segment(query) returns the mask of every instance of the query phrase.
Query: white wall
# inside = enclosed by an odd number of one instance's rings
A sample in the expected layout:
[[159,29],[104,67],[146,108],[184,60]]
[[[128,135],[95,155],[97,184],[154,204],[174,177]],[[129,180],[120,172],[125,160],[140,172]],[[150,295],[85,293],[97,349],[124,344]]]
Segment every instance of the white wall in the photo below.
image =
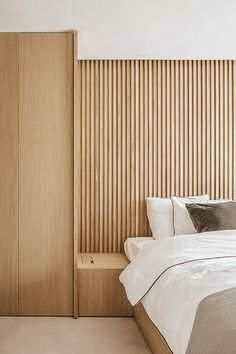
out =
[[0,0],[0,31],[45,31],[62,30],[71,28],[72,23],[71,0]]
[[79,58],[83,59],[94,58],[99,59],[126,58],[199,59],[236,59],[236,0],[115,0],[0,0],[0,31],[44,31],[78,29],[80,33],[79,44]]

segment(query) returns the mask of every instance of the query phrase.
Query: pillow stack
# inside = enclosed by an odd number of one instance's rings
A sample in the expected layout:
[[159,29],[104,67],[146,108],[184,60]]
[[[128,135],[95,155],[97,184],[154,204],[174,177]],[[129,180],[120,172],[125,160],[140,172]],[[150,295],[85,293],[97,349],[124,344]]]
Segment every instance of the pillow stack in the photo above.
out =
[[179,197],[173,196],[170,198],[163,198],[149,197],[146,199],[147,205],[147,214],[153,237],[156,239],[180,235],[189,235],[202,232],[224,230],[236,229],[236,203],[227,199],[209,200],[208,195],[199,195],[201,196],[185,197]]
[[196,230],[190,217],[185,205],[192,203],[206,203],[209,199],[208,195],[202,195],[200,196],[183,198],[181,197],[161,198],[149,197],[146,199],[147,205],[147,213],[149,222],[152,232],[153,238],[161,238],[168,237],[176,235],[191,234],[196,233]]

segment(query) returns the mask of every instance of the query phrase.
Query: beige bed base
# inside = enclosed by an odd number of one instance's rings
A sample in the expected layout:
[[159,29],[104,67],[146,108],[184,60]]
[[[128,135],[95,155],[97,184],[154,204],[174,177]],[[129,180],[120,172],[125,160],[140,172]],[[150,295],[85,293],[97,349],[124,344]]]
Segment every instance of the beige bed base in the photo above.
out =
[[136,322],[138,325],[152,352],[152,353],[157,354],[172,354],[172,352],[169,347],[165,340],[154,324],[152,323],[147,314],[142,304],[138,304],[134,306],[134,315]]

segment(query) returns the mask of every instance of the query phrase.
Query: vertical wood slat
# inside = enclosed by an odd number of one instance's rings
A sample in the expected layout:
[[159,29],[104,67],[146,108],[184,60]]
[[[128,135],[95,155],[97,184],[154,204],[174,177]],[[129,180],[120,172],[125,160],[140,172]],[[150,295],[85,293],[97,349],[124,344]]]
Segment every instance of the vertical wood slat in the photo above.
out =
[[74,52],[73,65],[73,69],[74,73],[73,78],[73,97],[74,101],[73,108],[73,188],[74,192],[73,199],[73,230],[74,236],[73,249],[74,257],[73,292],[73,310],[74,318],[78,318],[78,273],[77,269],[78,265],[77,263],[78,253],[78,238],[79,228],[81,224],[81,214],[79,214],[78,203],[80,200],[80,187],[79,182],[81,178],[80,160],[77,156],[81,156],[81,149],[80,151],[81,143],[80,116],[79,106],[78,103],[81,102],[80,77],[78,74],[77,53],[78,53],[78,33],[75,31],[73,34],[73,48]]
[[123,250],[124,239],[133,236],[145,236],[150,234],[146,213],[145,199],[148,195],[164,197],[172,195],[192,195],[206,193],[212,198],[235,198],[235,173],[234,169],[235,147],[234,131],[235,107],[235,61],[177,61],[120,60],[116,61],[78,61],[80,89],[79,101],[80,107],[80,147],[81,155],[79,165],[81,169],[80,176],[79,210],[81,217],[79,250],[83,252],[119,252]]
[[18,187],[19,181],[18,165],[19,155],[19,143],[18,132],[19,126],[18,117],[19,97],[18,78],[19,73],[18,68],[18,35],[15,33],[0,33],[0,107],[1,111],[0,118],[0,194],[0,254],[0,314],[3,315],[17,314],[18,310],[18,295],[19,279],[18,275],[19,259],[18,255],[19,239],[19,191]]

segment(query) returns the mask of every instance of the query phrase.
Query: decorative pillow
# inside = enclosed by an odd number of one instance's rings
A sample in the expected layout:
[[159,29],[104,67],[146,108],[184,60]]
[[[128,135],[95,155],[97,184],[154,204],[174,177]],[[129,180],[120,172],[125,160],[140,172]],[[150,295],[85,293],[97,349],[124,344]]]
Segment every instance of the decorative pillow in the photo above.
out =
[[146,198],[147,208],[147,213],[149,222],[153,237],[158,238],[169,237],[174,235],[173,222],[173,206],[170,198],[165,198],[150,197]]
[[232,201],[227,202],[212,204],[186,204],[186,207],[192,220],[195,227],[198,233],[210,231],[229,230],[236,229],[236,203]]
[[187,204],[194,203],[207,203],[209,199],[208,195],[199,195],[201,196],[185,197],[174,197],[176,196],[171,197],[174,209],[174,234],[177,235],[185,235],[192,234],[196,233],[196,230],[190,217],[185,205]]

